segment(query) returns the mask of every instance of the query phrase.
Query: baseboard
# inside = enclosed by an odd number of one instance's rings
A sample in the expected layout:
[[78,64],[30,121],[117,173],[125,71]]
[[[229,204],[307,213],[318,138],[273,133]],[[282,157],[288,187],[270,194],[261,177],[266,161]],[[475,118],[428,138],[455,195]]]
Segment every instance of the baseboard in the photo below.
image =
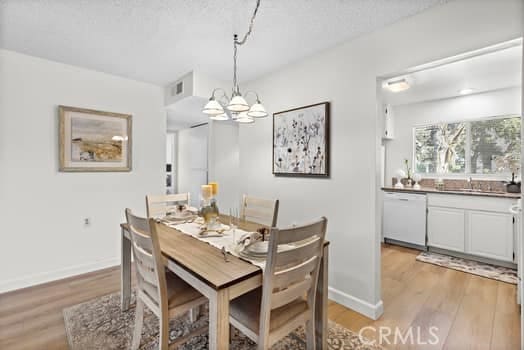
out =
[[93,263],[78,265],[57,270],[26,276],[19,278],[0,282],[0,293],[3,293],[15,290],[33,286],[65,278],[90,272],[118,265],[121,263],[119,257],[110,259],[99,261]]
[[366,316],[374,320],[376,320],[382,315],[383,311],[383,303],[381,299],[377,304],[373,305],[363,300],[350,295],[340,291],[332,287],[328,287],[328,298],[342,305]]

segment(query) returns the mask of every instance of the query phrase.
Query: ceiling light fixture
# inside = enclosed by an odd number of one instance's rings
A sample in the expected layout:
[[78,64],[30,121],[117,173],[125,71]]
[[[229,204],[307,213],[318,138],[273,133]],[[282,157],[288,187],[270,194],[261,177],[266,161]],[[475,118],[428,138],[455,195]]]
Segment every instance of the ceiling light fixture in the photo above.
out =
[[[223,89],[219,88],[214,89],[209,100],[203,109],[203,113],[210,115],[210,119],[217,120],[228,120],[230,114],[232,120],[241,123],[253,123],[255,118],[263,118],[269,116],[261,102],[257,93],[250,91],[246,92],[244,96],[241,94],[237,79],[237,54],[238,46],[244,45],[253,28],[255,18],[260,5],[260,0],[257,0],[255,9],[251,18],[249,27],[242,40],[238,40],[238,35],[234,33],[233,78],[232,96],[229,98],[227,94]],[[256,98],[255,103],[250,106],[244,97],[250,94],[254,94]],[[223,94],[219,97],[215,96],[219,92]]]
[[400,78],[402,79],[391,80],[384,82],[383,87],[386,88],[392,92],[399,92],[404,91],[410,88],[410,84],[406,78]]
[[473,93],[475,90],[471,88],[464,88],[460,90],[459,89],[459,94],[461,95],[465,95]]

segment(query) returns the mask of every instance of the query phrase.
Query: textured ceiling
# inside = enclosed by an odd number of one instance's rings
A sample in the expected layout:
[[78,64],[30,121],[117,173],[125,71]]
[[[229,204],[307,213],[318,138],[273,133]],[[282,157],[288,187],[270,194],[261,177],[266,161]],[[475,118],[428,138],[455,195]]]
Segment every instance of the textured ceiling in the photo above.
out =
[[[195,69],[225,80],[232,76],[232,34],[236,32],[242,35],[247,28],[255,0],[36,0],[0,0],[0,47],[53,60],[148,82],[164,85]],[[286,64],[346,40],[376,29],[439,4],[447,0],[262,0],[253,34],[239,52],[239,75],[241,80],[250,80]]]

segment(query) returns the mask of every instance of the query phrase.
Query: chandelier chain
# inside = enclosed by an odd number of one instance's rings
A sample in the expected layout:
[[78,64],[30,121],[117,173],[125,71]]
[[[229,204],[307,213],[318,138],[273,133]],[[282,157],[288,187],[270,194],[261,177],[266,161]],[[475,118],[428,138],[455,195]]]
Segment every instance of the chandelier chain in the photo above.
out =
[[245,44],[245,43],[252,32],[255,18],[259,9],[261,0],[257,0],[255,9],[254,9],[247,32],[243,36],[242,40],[238,40],[238,35],[234,33],[234,54],[233,56],[234,60],[233,69],[234,67],[233,78],[233,94],[239,94],[239,89],[237,81],[237,54],[238,46]]

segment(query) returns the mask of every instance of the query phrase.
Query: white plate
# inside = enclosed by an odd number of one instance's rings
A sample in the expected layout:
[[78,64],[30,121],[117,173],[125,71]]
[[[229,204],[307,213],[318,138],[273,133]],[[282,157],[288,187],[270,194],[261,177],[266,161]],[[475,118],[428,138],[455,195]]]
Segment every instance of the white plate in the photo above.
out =
[[[255,256],[267,255],[269,247],[269,242],[267,241],[258,241],[251,244],[244,248],[243,253]],[[294,248],[294,246],[286,244],[282,245],[278,245],[278,251],[281,252]]]
[[194,214],[189,211],[185,210],[185,211],[174,213],[169,216],[169,217],[177,219],[186,219],[193,216],[193,215]]

